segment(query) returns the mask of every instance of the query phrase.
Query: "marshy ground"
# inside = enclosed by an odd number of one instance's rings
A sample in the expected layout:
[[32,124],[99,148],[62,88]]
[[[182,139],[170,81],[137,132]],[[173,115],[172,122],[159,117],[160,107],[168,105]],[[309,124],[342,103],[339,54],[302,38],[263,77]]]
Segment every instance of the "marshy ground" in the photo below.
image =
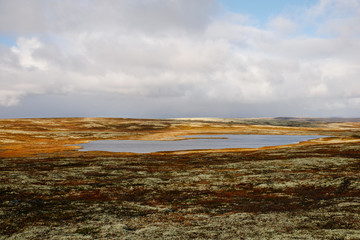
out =
[[[162,120],[98,118],[66,118],[60,119],[0,119],[0,239],[360,239],[360,122],[353,119],[184,119]],[[79,152],[74,144],[103,139],[168,140],[178,136],[193,134],[292,134],[333,136],[298,144],[254,149],[208,150],[139,154],[100,152]]]

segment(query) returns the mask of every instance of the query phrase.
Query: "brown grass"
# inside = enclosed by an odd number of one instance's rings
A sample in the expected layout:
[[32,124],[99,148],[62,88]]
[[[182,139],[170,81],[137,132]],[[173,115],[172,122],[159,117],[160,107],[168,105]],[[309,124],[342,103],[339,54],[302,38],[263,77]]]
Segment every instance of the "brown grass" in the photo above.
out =
[[[194,238],[221,239],[261,239],[265,238],[335,239],[342,235],[355,240],[360,233],[360,183],[359,179],[360,159],[360,140],[352,136],[360,135],[359,123],[299,122],[281,126],[275,120],[268,125],[251,120],[254,125],[242,122],[214,122],[167,120],[109,119],[87,119],[34,119],[0,120],[0,233],[2,238],[47,239],[66,237],[73,239],[89,238],[100,239],[190,239]],[[294,145],[253,149],[216,150],[142,154],[131,154],[100,152],[77,152],[76,147],[68,145],[99,139],[159,139],[199,133],[275,134],[311,134],[336,136],[332,138],[312,141]]]

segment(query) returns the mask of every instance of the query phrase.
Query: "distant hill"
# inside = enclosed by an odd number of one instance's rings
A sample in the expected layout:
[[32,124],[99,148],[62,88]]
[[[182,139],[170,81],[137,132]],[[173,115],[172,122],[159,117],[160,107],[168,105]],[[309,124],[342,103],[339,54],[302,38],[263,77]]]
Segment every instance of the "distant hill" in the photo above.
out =
[[319,122],[325,122],[329,123],[336,122],[360,122],[360,118],[342,118],[338,117],[330,118],[305,118],[287,117],[278,117],[273,119],[283,120],[298,121],[302,121]]

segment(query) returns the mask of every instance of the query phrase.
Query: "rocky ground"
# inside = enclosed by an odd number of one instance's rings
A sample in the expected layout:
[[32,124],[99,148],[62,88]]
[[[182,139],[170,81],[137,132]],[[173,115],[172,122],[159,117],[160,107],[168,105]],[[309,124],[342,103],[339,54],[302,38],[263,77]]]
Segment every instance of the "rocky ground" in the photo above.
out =
[[[353,120],[342,121],[327,119],[181,119],[168,120],[77,118],[71,119],[32,119],[0,120],[0,239],[360,239],[360,123]],[[79,152],[74,144],[100,139],[119,139],[166,140],[176,136],[202,133],[211,134],[223,133],[244,134],[288,134],[323,135],[331,137],[293,145],[252,149],[217,150],[139,154],[99,152]]]

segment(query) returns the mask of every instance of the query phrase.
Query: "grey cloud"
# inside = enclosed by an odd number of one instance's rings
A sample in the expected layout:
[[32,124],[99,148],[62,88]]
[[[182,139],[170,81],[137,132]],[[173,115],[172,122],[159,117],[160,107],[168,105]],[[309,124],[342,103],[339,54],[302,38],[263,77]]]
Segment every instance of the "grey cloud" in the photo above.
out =
[[[74,101],[74,106],[69,109],[82,108],[82,112],[97,115],[116,114],[110,106],[124,110],[123,114],[136,114],[132,107],[143,114],[156,114],[166,116],[160,111],[168,111],[168,116],[210,115],[237,116],[243,114],[260,115],[330,114],[331,109],[345,115],[360,106],[360,87],[358,79],[360,72],[358,51],[360,47],[357,35],[343,34],[341,24],[331,30],[340,33],[335,37],[311,36],[298,32],[306,22],[280,15],[265,30],[234,19],[244,19],[241,15],[218,14],[222,10],[215,0],[189,1],[142,0],[136,1],[84,0],[80,1],[64,0],[45,1],[41,0],[26,0],[0,1],[0,5],[12,13],[0,12],[0,34],[12,31],[18,35],[17,46],[10,48],[3,46],[0,50],[0,105],[20,109],[24,106],[34,109],[35,99],[51,99],[52,103]],[[338,16],[334,7],[342,2],[333,0],[324,0],[303,14],[315,18],[322,17],[321,27],[333,21],[331,16]],[[357,14],[346,14],[348,22],[357,21]],[[29,10],[24,14],[20,7],[30,3]],[[85,105],[100,106],[101,110],[96,111]],[[323,12],[334,11],[327,20]],[[351,5],[355,12],[360,10],[360,5]],[[77,111],[66,112],[62,107],[59,112],[70,114]],[[50,107],[43,103],[44,110]],[[27,18],[29,23],[21,25]],[[341,5],[345,10],[350,6]],[[106,99],[109,94],[113,99]]]
[[40,1],[36,0],[27,1],[25,0],[14,0],[10,1],[4,0],[0,0],[0,34],[26,34],[26,35],[40,32],[45,30],[45,22],[43,16],[44,10]]
[[214,13],[218,12],[219,6],[215,0],[180,1],[181,0],[122,0],[118,1],[106,0],[81,0],[77,1],[67,0],[14,0],[10,1],[4,0],[0,0],[0,31],[5,32],[26,33],[24,34],[34,33],[38,34],[45,33],[74,32],[109,31],[113,32],[134,31],[146,32],[148,34],[160,32],[167,33],[174,30],[187,31],[198,31],[205,28]]

